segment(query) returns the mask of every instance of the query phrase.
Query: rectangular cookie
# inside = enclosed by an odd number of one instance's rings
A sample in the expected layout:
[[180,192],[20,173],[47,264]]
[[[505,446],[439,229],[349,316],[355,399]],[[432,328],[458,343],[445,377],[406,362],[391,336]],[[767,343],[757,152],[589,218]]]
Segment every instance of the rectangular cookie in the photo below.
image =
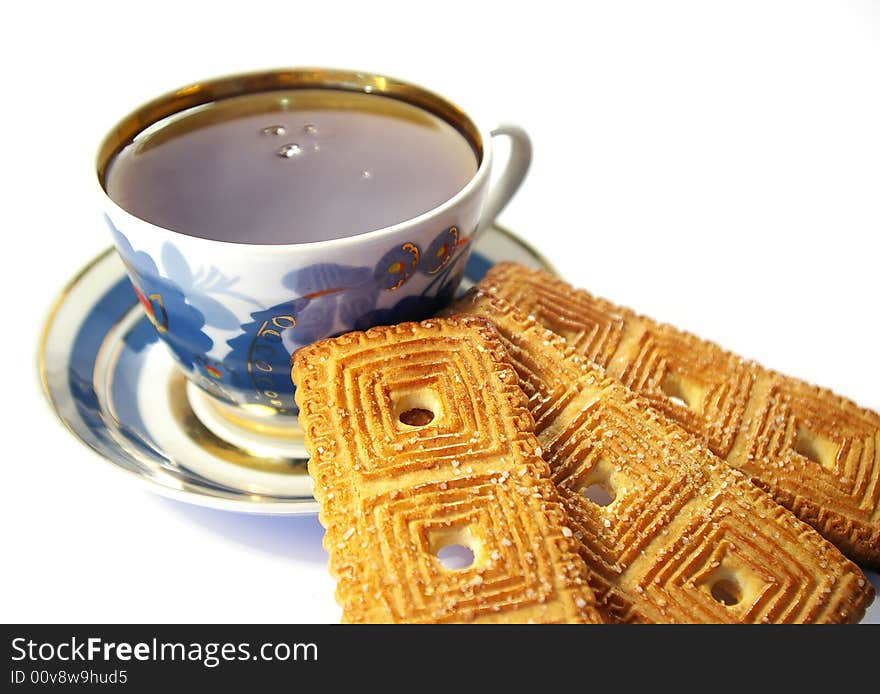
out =
[[[338,580],[336,595],[346,622],[601,622],[581,557],[537,444],[525,399],[491,324],[476,316],[371,329],[312,344],[295,353],[292,374],[313,477],[332,573]],[[444,548],[459,550],[459,568],[446,568]]]
[[517,311],[499,297],[474,290],[448,309],[487,317],[494,323],[526,393],[535,422],[535,431],[586,562],[592,571],[591,583],[600,605],[618,620],[646,619],[654,622],[743,623],[835,623],[859,621],[873,598],[873,589],[859,569],[826,540],[748,481],[743,473],[724,464],[701,443],[589,361],[574,353],[565,341]]
[[590,295],[548,274],[510,263],[495,265],[479,285],[482,290],[501,297],[565,339],[579,353],[605,369],[607,373],[647,400],[653,407],[707,443],[712,452],[740,470],[782,504],[821,533],[857,563],[880,568],[880,416],[830,392],[764,368],[723,350],[717,345]]

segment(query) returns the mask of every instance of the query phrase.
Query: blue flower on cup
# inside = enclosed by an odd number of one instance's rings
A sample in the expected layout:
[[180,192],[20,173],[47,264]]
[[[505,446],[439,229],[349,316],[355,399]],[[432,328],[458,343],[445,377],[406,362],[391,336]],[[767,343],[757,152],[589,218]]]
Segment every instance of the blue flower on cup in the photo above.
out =
[[115,227],[109,217],[105,217],[116,242],[117,248],[129,275],[134,291],[148,318],[158,333],[163,337],[175,356],[185,367],[192,369],[197,358],[211,350],[214,341],[201,330],[206,324],[204,316],[198,309],[188,303],[183,293],[177,284],[161,276],[155,262],[146,252],[134,250],[126,236]]
[[432,280],[422,293],[437,297],[438,304],[435,310],[439,310],[452,300],[456,288],[465,268],[464,262],[468,254],[464,252],[471,243],[471,236],[462,236],[458,227],[453,226],[444,230],[432,241],[423,257],[423,261],[419,268],[419,272],[432,276]]
[[373,274],[377,287],[387,290],[398,290],[414,273],[419,263],[421,253],[419,247],[412,243],[405,243],[400,246],[391,249],[377,262]]
[[263,404],[282,412],[296,412],[290,375],[291,352],[297,347],[331,335],[338,325],[351,325],[351,313],[370,310],[374,306],[378,291],[370,268],[322,262],[287,274],[282,279],[283,285],[299,298],[250,314],[251,321],[241,327],[242,333],[227,341],[231,349],[225,360],[233,364],[245,364],[236,370],[235,386],[250,391],[257,404]]
[[460,244],[464,245],[470,239],[461,239],[458,227],[452,226],[442,232],[432,241],[424,255],[423,261],[419,269],[426,274],[434,275],[447,266],[456,254]]
[[[225,362],[234,365],[231,382],[235,388],[247,392],[251,403],[263,405],[284,413],[293,413],[297,411],[293,398],[293,387],[290,375],[291,350],[285,343],[290,332],[299,330],[304,309],[309,302],[301,298],[250,314],[252,321],[241,326],[242,332],[226,342],[232,350],[225,357]],[[314,330],[317,323],[305,327]]]
[[422,257],[417,271],[433,276],[432,282],[418,295],[408,295],[389,308],[374,308],[357,316],[352,324],[354,329],[363,330],[376,325],[388,325],[408,321],[418,321],[430,317],[449,304],[453,298],[465,268],[464,259],[466,255],[457,252],[468,243],[470,239],[460,240],[456,227],[451,227],[436,237]]
[[234,297],[250,303],[257,303],[234,291],[233,287],[238,278],[227,278],[216,267],[200,268],[197,272],[193,272],[183,255],[172,243],[164,242],[161,251],[161,261],[166,274],[175,278],[182,291],[186,293],[188,303],[197,309],[204,316],[206,325],[221,329],[231,330],[239,327],[239,321],[236,315],[209,294],[216,294]]
[[287,274],[282,279],[282,284],[296,296],[298,309],[295,342],[301,346],[330,335],[338,323],[351,324],[352,313],[372,308],[380,290],[373,281],[373,273],[370,268],[330,263],[323,263],[309,266]]

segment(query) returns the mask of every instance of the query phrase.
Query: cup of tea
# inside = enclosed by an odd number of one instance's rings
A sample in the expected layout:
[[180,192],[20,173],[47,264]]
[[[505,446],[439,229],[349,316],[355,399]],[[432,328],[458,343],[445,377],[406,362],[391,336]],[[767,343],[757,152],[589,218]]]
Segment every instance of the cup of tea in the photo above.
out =
[[[514,194],[527,172],[532,148],[524,130],[508,125],[489,130],[479,127],[460,107],[426,89],[391,77],[352,71],[307,68],[284,69],[222,77],[189,85],[154,99],[126,116],[106,135],[97,152],[97,175],[107,223],[146,315],[188,379],[188,396],[197,416],[218,435],[246,445],[249,438],[281,434],[296,413],[290,370],[290,355],[300,347],[323,338],[376,325],[426,318],[450,301],[460,281],[473,243]],[[505,169],[490,187],[493,137],[508,136],[511,146]]]

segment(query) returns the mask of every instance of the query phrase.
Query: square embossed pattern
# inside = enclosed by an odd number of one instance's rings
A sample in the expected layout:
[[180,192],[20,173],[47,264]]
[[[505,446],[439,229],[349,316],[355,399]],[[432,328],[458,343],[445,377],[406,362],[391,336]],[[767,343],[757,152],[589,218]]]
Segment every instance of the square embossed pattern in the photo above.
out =
[[[491,325],[482,318],[464,317],[411,323],[350,334],[305,348],[296,353],[293,372],[310,461],[331,570],[338,580],[337,594],[345,621],[356,622],[599,622],[584,564],[533,434],[533,422],[517,379]],[[467,559],[453,567],[442,558],[447,548],[459,548]]]
[[853,560],[866,566],[880,567],[880,416],[826,390],[769,370],[726,351],[719,346],[596,297],[542,272],[503,262],[493,267],[479,285],[481,289],[505,300],[563,338],[574,351],[600,366],[661,413],[707,444],[713,453],[744,473],[805,522],[809,523]]
[[605,611],[619,621],[771,623],[858,621],[873,597],[873,590],[858,568],[827,541],[710,452],[708,448],[617,381],[606,376],[601,367],[575,353],[571,345],[521,313],[498,296],[477,291],[467,295],[449,309],[491,318],[516,370],[536,422],[535,431],[590,573],[591,586]]

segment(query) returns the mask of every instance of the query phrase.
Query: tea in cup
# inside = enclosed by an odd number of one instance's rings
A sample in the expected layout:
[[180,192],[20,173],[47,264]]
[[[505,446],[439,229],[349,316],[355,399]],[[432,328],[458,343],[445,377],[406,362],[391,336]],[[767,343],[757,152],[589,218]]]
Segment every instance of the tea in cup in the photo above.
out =
[[[455,104],[423,88],[388,77],[329,69],[286,69],[219,78],[184,87],[149,102],[115,125],[99,148],[97,171],[108,225],[145,313],[187,377],[190,404],[213,433],[242,445],[285,435],[296,410],[289,358],[301,346],[343,332],[428,317],[452,300],[475,240],[514,194],[527,171],[531,149],[526,133],[514,125],[483,131]],[[493,136],[509,136],[512,149],[505,169],[490,191]]]

